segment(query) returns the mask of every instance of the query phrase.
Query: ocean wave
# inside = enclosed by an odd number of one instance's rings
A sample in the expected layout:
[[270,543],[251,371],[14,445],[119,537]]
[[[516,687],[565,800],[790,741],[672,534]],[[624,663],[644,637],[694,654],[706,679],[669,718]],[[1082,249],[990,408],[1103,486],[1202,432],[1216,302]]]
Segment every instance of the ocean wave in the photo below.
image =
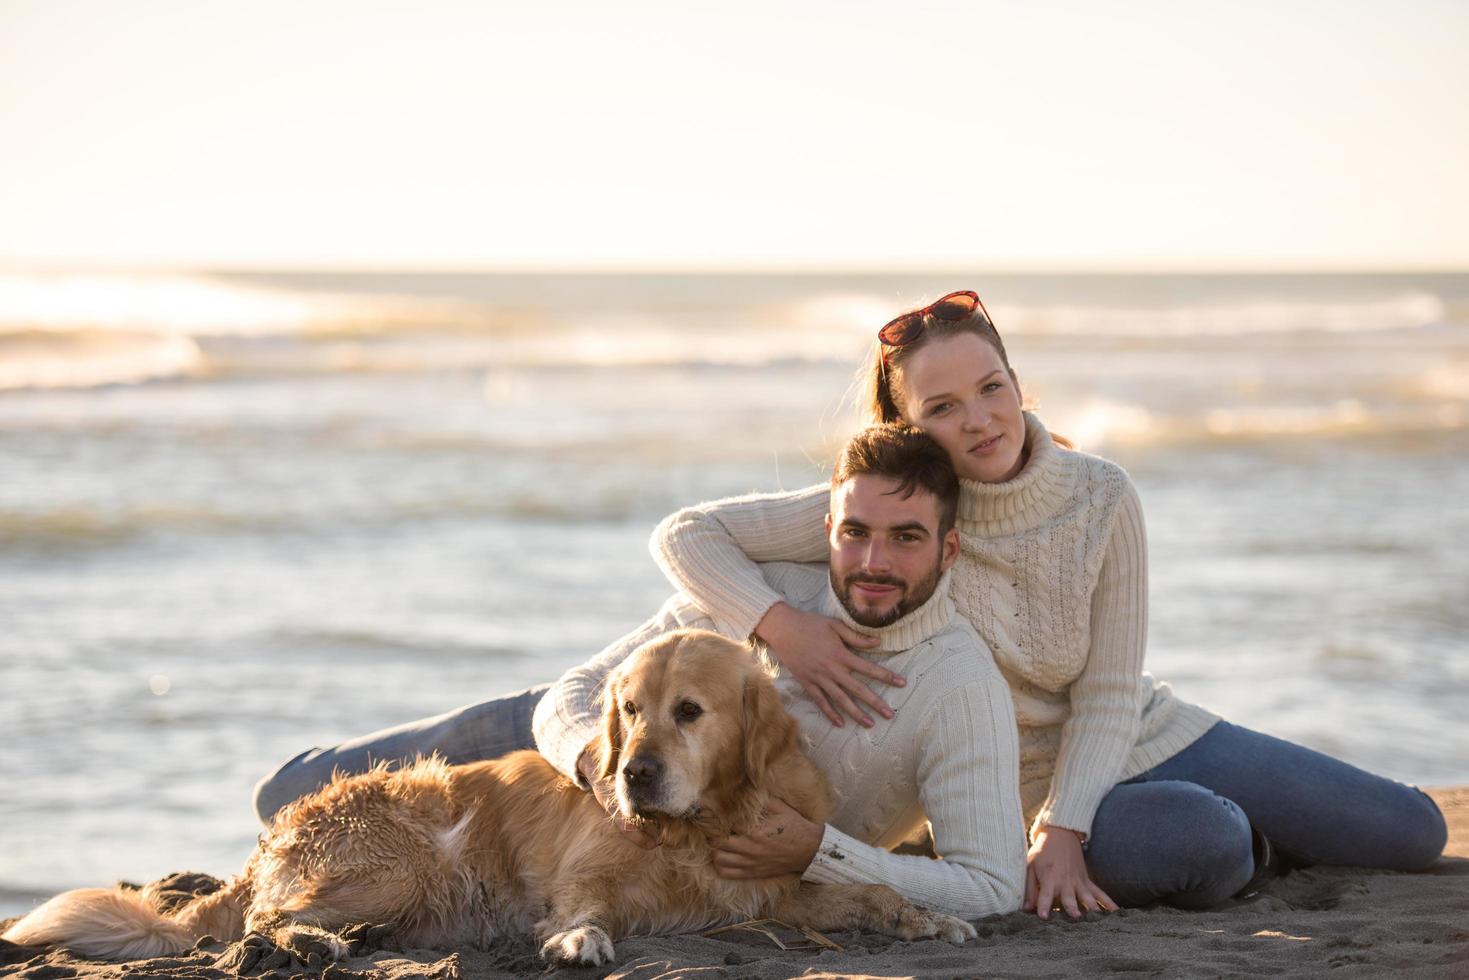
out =
[[289,511],[237,509],[232,510],[174,505],[146,505],[124,510],[70,506],[42,512],[0,512],[0,546],[51,549],[73,547],[89,548],[119,545],[156,533],[219,534],[324,533],[334,528],[353,529],[387,527],[408,523],[465,520],[500,520],[571,525],[599,524],[624,520],[637,512],[639,500],[629,492],[615,490],[580,498],[551,499],[540,493],[513,493],[498,497],[444,497],[405,502],[389,502],[367,498],[346,507],[323,505]]
[[[697,302],[676,299],[651,284],[613,310],[569,303],[565,309],[492,293],[372,292],[372,276],[325,282],[262,282],[198,275],[0,275],[0,389],[87,387],[181,378],[193,380],[298,374],[399,373],[506,367],[624,368],[670,366],[758,367],[784,363],[859,363],[876,328],[901,305],[877,291],[813,289],[776,298],[748,296],[749,283],[720,292],[713,283]],[[1095,304],[997,299],[990,307],[1005,334],[1023,337],[1106,337],[1165,341],[1245,335],[1402,331],[1445,324],[1450,312],[1441,297],[1424,289],[1383,287],[1377,292],[1327,300],[1283,293],[1268,298],[1151,295],[1132,305],[1107,297]],[[431,290],[432,284],[392,281],[392,288]]]
[[461,657],[472,657],[478,659],[521,656],[525,651],[512,649],[488,640],[480,642],[468,637],[450,637],[437,633],[406,633],[361,627],[281,627],[268,632],[251,643],[268,649],[318,652],[334,656],[346,649],[355,658],[381,658],[397,662],[405,655],[431,655],[439,660]]
[[1350,300],[1269,299],[1171,305],[1162,307],[1073,305],[1011,306],[997,304],[991,311],[1006,334],[1037,336],[1060,335],[1173,338],[1245,335],[1309,333],[1345,333],[1408,330],[1444,324],[1448,318],[1447,306],[1439,296],[1425,291],[1405,291],[1400,293]]
[[90,329],[70,331],[0,331],[0,390],[96,387],[173,379],[208,380],[319,375],[396,374],[497,369],[586,368],[746,368],[819,363],[856,363],[859,346],[808,336],[784,343],[746,337],[711,338],[682,336],[672,331],[649,330],[642,333],[600,333],[583,330],[532,338],[418,332],[412,335],[272,337],[190,336]]
[[206,362],[197,342],[190,337],[93,330],[58,332],[23,330],[0,333],[0,390],[59,388],[84,388],[200,375]]
[[0,542],[10,546],[96,546],[120,543],[146,533],[161,531],[247,531],[280,529],[291,525],[294,521],[282,514],[249,513],[179,506],[155,505],[120,511],[73,506],[41,512],[0,512]]
[[[445,297],[292,291],[233,283],[204,276],[156,275],[0,275],[0,389],[83,388],[181,378],[198,379],[264,370],[270,373],[354,371],[353,338],[401,337],[400,347],[412,347],[414,335],[492,332],[505,328],[505,320],[489,307]],[[400,357],[375,366],[380,370],[421,370],[423,358]],[[440,342],[441,358],[426,360],[429,368],[451,361],[455,353]],[[209,349],[217,343],[223,354],[216,359]]]
[[1441,364],[1427,370],[1410,387],[1409,393],[1421,397],[1433,399],[1469,401],[1469,361],[1461,360],[1456,362]]
[[1246,442],[1311,437],[1330,438],[1359,436],[1428,434],[1469,431],[1469,406],[1446,404],[1399,405],[1375,409],[1353,398],[1322,405],[1264,405],[1210,409],[1195,413],[1167,413],[1137,405],[1098,399],[1075,408],[1045,412],[1048,424],[1083,450],[1104,451],[1110,447],[1200,443],[1226,441]]
[[488,306],[447,297],[298,290],[243,284],[203,275],[154,275],[0,274],[0,330],[109,331],[205,337],[220,336],[295,336],[373,333],[429,328],[487,328],[500,324]]

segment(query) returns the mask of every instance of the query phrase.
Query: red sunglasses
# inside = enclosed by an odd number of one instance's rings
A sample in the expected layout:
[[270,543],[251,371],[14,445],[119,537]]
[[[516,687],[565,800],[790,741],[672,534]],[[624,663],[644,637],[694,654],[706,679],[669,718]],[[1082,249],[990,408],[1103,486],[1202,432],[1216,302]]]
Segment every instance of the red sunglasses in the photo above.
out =
[[[978,295],[971,290],[951,292],[923,308],[900,315],[887,323],[878,333],[878,341],[887,348],[899,348],[913,344],[923,335],[925,318],[930,315],[944,321],[956,321],[968,318],[978,309],[993,329],[993,322]],[[885,350],[882,356],[885,362],[890,352]]]

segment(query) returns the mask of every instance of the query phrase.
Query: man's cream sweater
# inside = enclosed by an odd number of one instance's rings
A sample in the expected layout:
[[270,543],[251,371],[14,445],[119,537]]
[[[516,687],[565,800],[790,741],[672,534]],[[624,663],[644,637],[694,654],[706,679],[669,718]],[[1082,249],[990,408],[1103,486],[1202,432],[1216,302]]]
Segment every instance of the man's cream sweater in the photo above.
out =
[[[1142,670],[1147,628],[1147,557],[1140,501],[1124,470],[1109,461],[1058,446],[1035,415],[1026,413],[1027,461],[1019,476],[998,485],[963,480],[960,508],[961,556],[952,570],[956,608],[984,638],[1011,690],[1019,726],[1021,797],[1032,830],[1048,824],[1088,833],[1098,805],[1111,787],[1164,761],[1192,743],[1218,720],[1208,710],[1181,701]],[[771,606],[783,598],[762,578],[757,562],[825,560],[828,548],[823,522],[829,506],[829,487],[822,485],[791,493],[730,498],[681,511],[664,520],[652,538],[654,556],[674,585],[737,636],[748,637]]]
[[[1018,753],[1014,715],[1007,686],[979,636],[956,612],[948,593],[949,573],[926,604],[885,629],[874,630],[855,625],[832,593],[826,567],[779,563],[760,566],[763,585],[794,607],[840,618],[856,629],[879,637],[878,649],[865,654],[907,677],[907,685],[884,693],[896,716],[866,729],[851,722],[839,730],[830,724],[794,680],[767,659],[785,704],[800,726],[807,752],[830,783],[837,807],[803,880],[819,883],[886,883],[917,904],[967,919],[1016,910],[1023,895],[1025,835],[1018,789]],[[538,749],[557,769],[574,779],[577,756],[601,729],[597,700],[607,674],[639,645],[672,630],[689,626],[731,632],[681,597],[675,597],[651,620],[584,665],[567,672],[539,703],[533,723]],[[921,828],[927,819],[940,860],[888,852]]]

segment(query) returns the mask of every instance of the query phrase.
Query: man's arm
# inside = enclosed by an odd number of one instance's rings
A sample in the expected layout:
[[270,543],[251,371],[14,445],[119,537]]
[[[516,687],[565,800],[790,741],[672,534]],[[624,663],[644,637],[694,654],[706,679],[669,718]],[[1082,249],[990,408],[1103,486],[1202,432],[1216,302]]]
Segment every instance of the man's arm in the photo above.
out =
[[816,883],[881,883],[890,885],[915,904],[966,919],[1018,910],[1023,896],[1026,846],[1018,786],[1018,736],[1009,686],[995,673],[979,679],[969,672],[970,680],[957,684],[930,674],[924,681],[949,688],[929,710],[917,730],[917,774],[920,802],[929,819],[938,861],[915,855],[895,855],[827,825],[817,854],[802,879]]

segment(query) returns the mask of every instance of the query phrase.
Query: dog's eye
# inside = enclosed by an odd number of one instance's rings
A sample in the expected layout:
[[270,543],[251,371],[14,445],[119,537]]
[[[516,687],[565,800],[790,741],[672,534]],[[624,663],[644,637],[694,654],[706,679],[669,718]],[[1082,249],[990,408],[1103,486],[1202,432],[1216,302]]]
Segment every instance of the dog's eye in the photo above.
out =
[[692,701],[685,700],[679,704],[676,714],[679,721],[690,721],[701,715],[703,710],[700,705]]
[[632,716],[636,715],[637,711],[637,707],[630,699],[624,702],[622,707],[625,714]]

